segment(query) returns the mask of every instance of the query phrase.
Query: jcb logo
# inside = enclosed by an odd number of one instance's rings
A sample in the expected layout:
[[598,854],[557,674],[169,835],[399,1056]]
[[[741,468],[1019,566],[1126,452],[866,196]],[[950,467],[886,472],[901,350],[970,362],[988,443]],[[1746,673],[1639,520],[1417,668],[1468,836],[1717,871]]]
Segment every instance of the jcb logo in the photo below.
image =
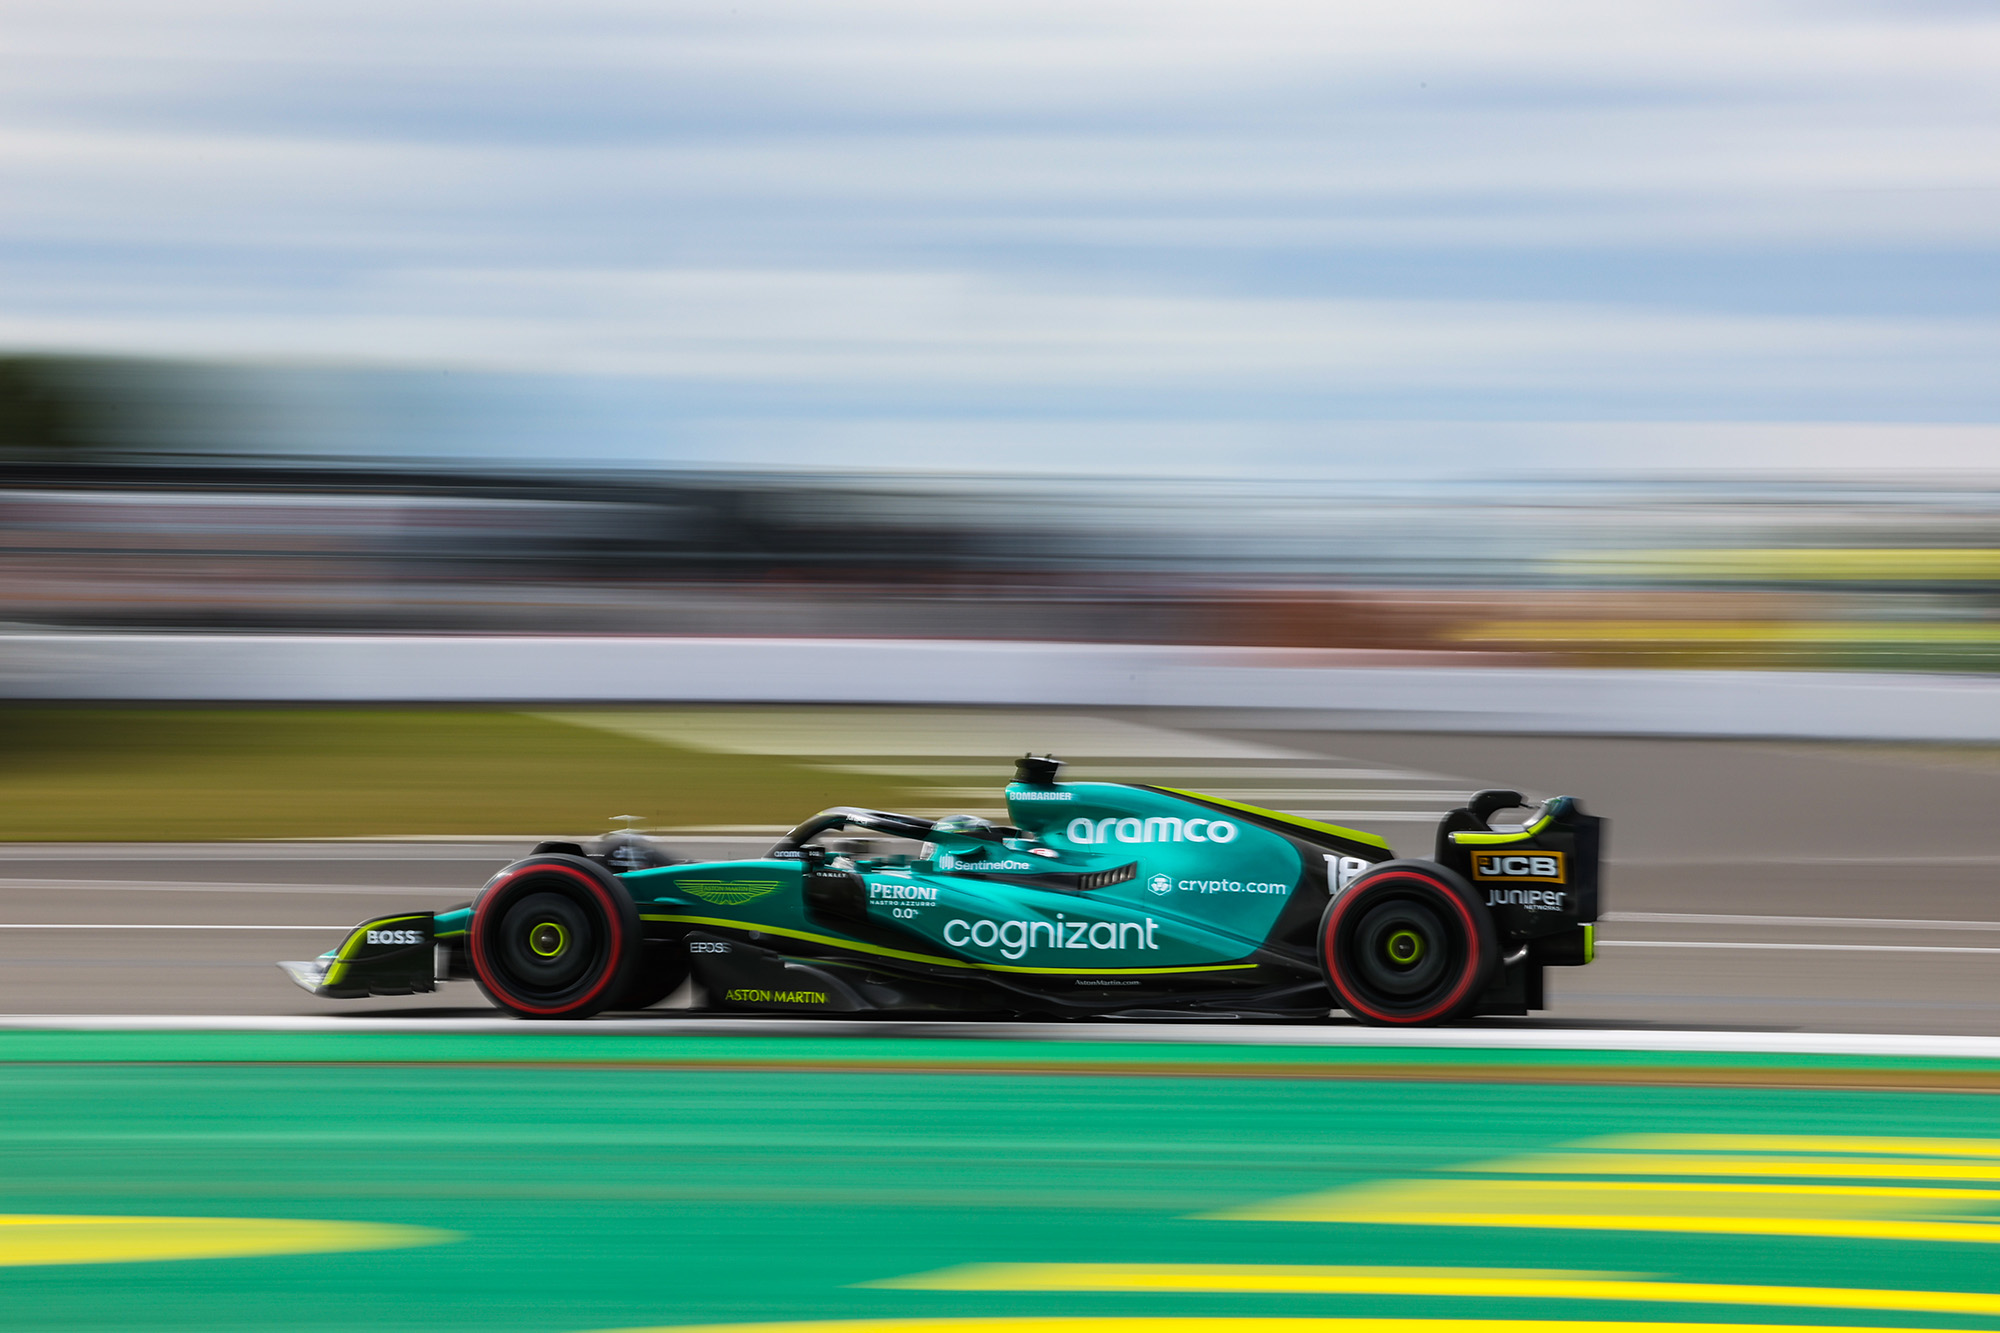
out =
[[1472,857],[1473,878],[1477,881],[1533,881],[1551,883],[1566,883],[1565,853],[1559,852],[1515,853],[1477,852]]

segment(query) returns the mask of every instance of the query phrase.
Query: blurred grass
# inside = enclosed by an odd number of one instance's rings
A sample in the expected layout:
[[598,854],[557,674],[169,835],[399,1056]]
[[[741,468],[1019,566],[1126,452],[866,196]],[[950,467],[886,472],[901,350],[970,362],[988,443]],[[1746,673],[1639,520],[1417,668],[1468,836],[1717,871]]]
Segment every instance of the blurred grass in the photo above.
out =
[[605,830],[612,815],[639,814],[652,826],[787,825],[831,804],[897,807],[915,799],[910,789],[886,778],[822,771],[780,759],[709,752],[623,737],[513,711],[469,709],[296,708],[105,708],[24,705],[0,707],[0,841],[181,840],[429,834],[588,834]]

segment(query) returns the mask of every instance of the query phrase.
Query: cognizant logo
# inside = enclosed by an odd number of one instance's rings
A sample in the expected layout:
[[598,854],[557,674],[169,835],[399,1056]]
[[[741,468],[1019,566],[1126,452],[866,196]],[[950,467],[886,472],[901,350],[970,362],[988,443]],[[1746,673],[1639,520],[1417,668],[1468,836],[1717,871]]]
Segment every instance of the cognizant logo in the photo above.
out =
[[1157,950],[1155,935],[1158,924],[1148,916],[1144,922],[1075,921],[1058,914],[1055,920],[968,921],[959,917],[947,922],[942,933],[945,944],[959,949],[969,945],[985,948],[998,947],[1004,958],[1020,959],[1033,947],[1109,951],[1129,949]]
[[1086,845],[1103,844],[1115,841],[1127,844],[1186,841],[1224,844],[1234,841],[1240,831],[1233,822],[1226,820],[1193,819],[1185,820],[1176,817],[1114,818],[1096,820],[1081,818],[1070,821],[1066,831],[1070,842]]

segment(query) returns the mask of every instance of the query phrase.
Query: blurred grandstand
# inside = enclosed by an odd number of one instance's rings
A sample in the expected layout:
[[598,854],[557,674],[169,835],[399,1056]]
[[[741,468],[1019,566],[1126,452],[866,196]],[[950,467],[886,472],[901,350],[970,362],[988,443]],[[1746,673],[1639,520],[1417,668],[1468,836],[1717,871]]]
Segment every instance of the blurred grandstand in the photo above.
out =
[[0,619],[18,626],[167,629],[896,636],[1295,646],[1420,660],[1991,670],[2000,659],[2000,484],[1989,478],[1952,488],[1849,481],[1552,480],[1367,483],[1038,478],[1021,476],[569,470],[496,465],[415,466],[201,450],[202,404],[162,368],[44,358],[0,360]]

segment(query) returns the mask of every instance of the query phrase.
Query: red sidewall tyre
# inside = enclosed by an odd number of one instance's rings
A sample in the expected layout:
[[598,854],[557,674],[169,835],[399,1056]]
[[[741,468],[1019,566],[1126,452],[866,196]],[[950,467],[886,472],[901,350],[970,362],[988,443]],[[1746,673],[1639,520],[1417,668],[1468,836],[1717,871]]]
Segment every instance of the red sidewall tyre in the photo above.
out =
[[1330,904],[1321,921],[1320,940],[1321,965],[1337,1003],[1361,1023],[1383,1025],[1441,1024],[1465,1016],[1489,984],[1498,962],[1498,938],[1489,912],[1459,876],[1442,866],[1424,861],[1396,861],[1372,867]]
[[585,1018],[610,1006],[631,989],[643,947],[637,910],[621,882],[590,860],[560,855],[542,855],[507,867],[489,883],[476,902],[468,933],[469,954],[477,984],[493,1003],[526,1019]]

